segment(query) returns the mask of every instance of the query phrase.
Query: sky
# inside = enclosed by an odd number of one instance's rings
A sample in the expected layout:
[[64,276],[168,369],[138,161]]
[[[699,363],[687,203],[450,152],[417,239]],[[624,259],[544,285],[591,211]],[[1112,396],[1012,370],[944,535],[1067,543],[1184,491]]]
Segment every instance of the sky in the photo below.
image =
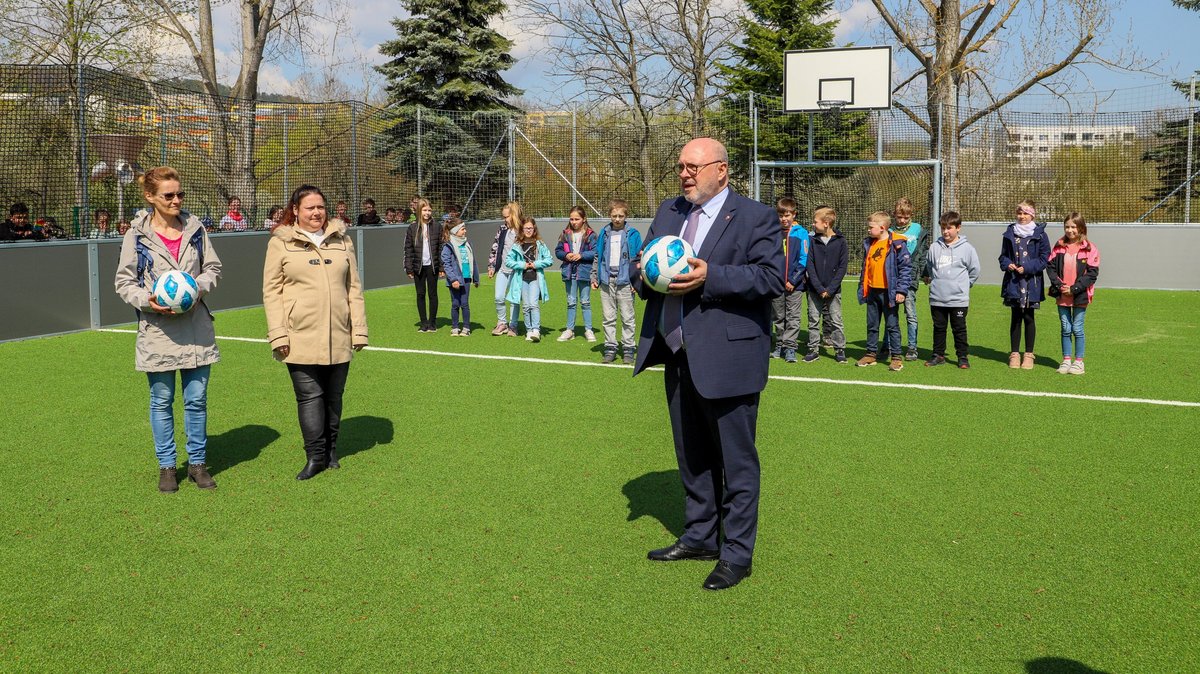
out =
[[[1164,85],[1170,78],[1185,79],[1200,66],[1200,41],[1195,40],[1200,14],[1177,8],[1168,0],[1124,0],[1115,11],[1111,35],[1105,36],[1109,51],[1130,45],[1137,46],[1145,61],[1152,63],[1154,74],[1113,72],[1095,65],[1086,68],[1077,88],[1100,91],[1117,90],[1110,100],[1137,110],[1176,104]],[[512,21],[499,21],[494,27],[515,42],[513,54],[518,64],[504,75],[509,82],[526,91],[525,100],[550,105],[561,104],[580,91],[569,83],[551,76],[552,70],[538,38],[522,30]],[[390,19],[404,13],[398,0],[357,0],[348,8],[347,34],[339,35],[340,53],[352,51],[367,64],[383,63],[377,46],[395,35]],[[880,39],[880,20],[869,0],[838,0],[837,44],[888,44]],[[261,71],[261,90],[274,93],[297,93],[291,83],[305,68],[296,64],[268,62]],[[363,89],[363,65],[340,67],[339,78],[355,90]],[[1018,109],[1035,109],[1051,98],[1040,92],[1017,101]],[[230,28],[225,34],[236,36],[232,2],[219,5],[227,15],[215,17]],[[233,42],[219,47],[218,61],[232,65],[236,47]],[[319,70],[323,63],[309,61],[308,70]]]

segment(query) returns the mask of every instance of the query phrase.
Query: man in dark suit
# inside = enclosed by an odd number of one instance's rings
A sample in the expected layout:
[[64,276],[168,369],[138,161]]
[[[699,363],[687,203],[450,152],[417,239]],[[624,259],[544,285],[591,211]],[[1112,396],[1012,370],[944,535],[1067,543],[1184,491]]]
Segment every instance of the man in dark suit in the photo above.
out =
[[736,194],[728,186],[728,157],[724,146],[712,138],[697,138],[684,145],[677,166],[683,196],[661,203],[645,240],[665,235],[680,235],[697,250],[690,273],[676,277],[666,296],[639,282],[639,293],[647,300],[634,375],[652,365],[664,364],[666,394],[677,459],[685,493],[685,532],[675,544],[648,553],[654,561],[720,560],[702,586],[713,591],[732,587],[751,573],[759,500],[759,463],[755,441],[759,396],[767,381],[772,298],[783,294],[784,270],[780,221],[774,209]]

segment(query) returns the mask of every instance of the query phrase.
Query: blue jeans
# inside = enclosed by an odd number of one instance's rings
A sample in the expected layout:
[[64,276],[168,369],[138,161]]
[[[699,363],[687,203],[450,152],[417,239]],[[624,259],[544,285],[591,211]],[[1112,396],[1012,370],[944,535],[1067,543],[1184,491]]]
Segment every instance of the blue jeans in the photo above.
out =
[[1085,342],[1084,323],[1086,312],[1086,307],[1068,307],[1058,306],[1061,327],[1063,358],[1072,358],[1072,340],[1074,344],[1074,358],[1083,360],[1085,353]]
[[498,323],[505,323],[511,325],[515,328],[518,320],[519,306],[511,304],[507,313],[505,309],[506,297],[511,281],[513,270],[506,268],[497,271],[495,277],[496,283],[494,293],[494,298]]
[[[175,390],[175,371],[147,372],[150,389],[149,415],[159,468],[176,467],[176,450],[173,405]],[[184,424],[186,436],[186,448],[189,464],[206,463],[207,430],[206,393],[210,370],[210,365],[197,368],[180,370],[183,393]]]
[[462,327],[470,329],[470,308],[469,303],[470,283],[463,281],[458,289],[450,288],[451,302],[451,308],[450,312],[452,328],[456,329],[460,327],[459,318],[460,311],[462,318]]
[[899,324],[899,308],[895,306],[889,306],[888,290],[870,290],[866,299],[867,319],[867,332],[866,349],[868,353],[878,355],[879,351],[879,332],[881,316],[885,318],[886,341],[892,357],[902,356],[901,339]]
[[592,330],[592,315],[590,301],[591,286],[588,280],[566,280],[565,284],[567,301],[567,319],[566,330],[574,331],[576,323],[576,315],[577,305],[582,308],[583,322],[585,330]]
[[904,307],[907,325],[907,344],[909,349],[916,349],[918,336],[918,318],[915,307],[917,294],[917,288],[913,287],[906,293]]
[[532,281],[522,281],[521,291],[522,303],[522,309],[525,315],[526,327],[526,332],[540,330],[540,284],[538,280]]

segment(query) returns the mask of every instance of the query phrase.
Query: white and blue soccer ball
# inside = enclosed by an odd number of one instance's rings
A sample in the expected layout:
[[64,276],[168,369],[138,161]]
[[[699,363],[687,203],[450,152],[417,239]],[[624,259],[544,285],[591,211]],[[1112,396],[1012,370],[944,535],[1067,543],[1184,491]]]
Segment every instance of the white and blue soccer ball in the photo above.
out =
[[170,270],[158,277],[153,288],[155,300],[160,306],[167,307],[180,314],[188,312],[195,305],[199,292],[198,285],[192,276],[185,272],[177,270]]
[[678,236],[668,235],[656,238],[647,245],[642,252],[641,265],[643,281],[661,293],[667,293],[669,285],[674,277],[692,271],[686,259],[695,257],[692,246]]

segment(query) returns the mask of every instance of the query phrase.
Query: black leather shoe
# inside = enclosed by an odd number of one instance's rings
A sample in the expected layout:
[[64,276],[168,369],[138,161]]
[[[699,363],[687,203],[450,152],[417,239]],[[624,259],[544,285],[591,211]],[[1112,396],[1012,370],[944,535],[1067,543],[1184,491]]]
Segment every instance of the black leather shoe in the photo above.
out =
[[743,579],[751,574],[751,567],[737,565],[721,559],[702,585],[705,590],[721,590],[730,588],[736,585]]
[[301,471],[296,477],[297,480],[306,480],[311,478],[323,471],[327,467],[324,461],[313,459],[308,459],[307,463]]
[[705,560],[715,560],[719,558],[719,550],[710,550],[690,547],[677,541],[668,547],[652,550],[648,554],[648,559],[655,561]]
[[327,468],[332,469],[339,469],[340,465],[337,454],[336,449],[331,449],[328,451]]

